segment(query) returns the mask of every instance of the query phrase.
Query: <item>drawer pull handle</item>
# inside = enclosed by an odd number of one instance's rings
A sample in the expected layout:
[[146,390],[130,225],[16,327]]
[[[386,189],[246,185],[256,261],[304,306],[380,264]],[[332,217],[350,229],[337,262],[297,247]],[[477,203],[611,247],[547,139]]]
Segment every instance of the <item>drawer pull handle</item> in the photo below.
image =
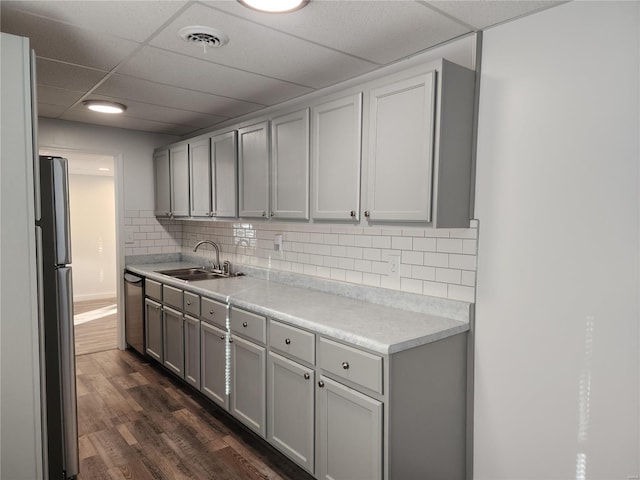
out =
[[245,329],[248,325],[247,322],[243,322],[242,325]]
[[309,373],[304,373],[304,379],[309,380],[310,378],[310,377]]
[[346,362],[342,362],[342,368],[346,370],[350,369],[349,368],[349,363],[345,361]]
[[323,381],[319,381],[318,384],[319,388],[324,388],[324,384],[325,385]]
[[288,338],[285,339],[285,344],[289,345],[291,344],[291,340]]

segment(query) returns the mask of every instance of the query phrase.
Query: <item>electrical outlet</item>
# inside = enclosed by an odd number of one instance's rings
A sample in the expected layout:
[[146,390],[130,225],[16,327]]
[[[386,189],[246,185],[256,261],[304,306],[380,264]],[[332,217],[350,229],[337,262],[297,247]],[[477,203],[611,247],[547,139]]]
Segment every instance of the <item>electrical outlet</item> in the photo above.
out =
[[281,234],[276,234],[274,237],[274,249],[277,253],[278,252],[282,251],[283,241],[283,235]]
[[388,260],[388,275],[393,278],[397,280],[400,276],[400,256],[396,255],[389,255]]
[[125,244],[131,244],[135,243],[134,236],[134,232],[129,230],[125,230]]

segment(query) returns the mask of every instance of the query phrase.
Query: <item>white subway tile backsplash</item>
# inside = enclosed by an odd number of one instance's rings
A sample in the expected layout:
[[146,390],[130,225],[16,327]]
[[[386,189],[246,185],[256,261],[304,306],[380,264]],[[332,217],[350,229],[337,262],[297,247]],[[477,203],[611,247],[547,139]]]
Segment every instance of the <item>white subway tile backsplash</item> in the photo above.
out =
[[[345,224],[305,224],[274,222],[249,223],[237,221],[183,221],[155,218],[151,210],[131,210],[125,212],[125,230],[134,234],[133,243],[125,246],[125,255],[140,255],[156,253],[192,252],[193,245],[200,240],[209,238],[220,245],[222,257],[237,265],[243,264],[275,269],[353,283],[439,297],[470,301],[474,299],[477,243],[477,221],[471,221],[468,229],[438,229],[418,227],[364,226]],[[399,277],[389,275],[388,259],[390,255],[400,256]],[[274,252],[274,237],[276,233],[284,235],[282,252]],[[198,255],[213,257],[214,251],[199,250]]]

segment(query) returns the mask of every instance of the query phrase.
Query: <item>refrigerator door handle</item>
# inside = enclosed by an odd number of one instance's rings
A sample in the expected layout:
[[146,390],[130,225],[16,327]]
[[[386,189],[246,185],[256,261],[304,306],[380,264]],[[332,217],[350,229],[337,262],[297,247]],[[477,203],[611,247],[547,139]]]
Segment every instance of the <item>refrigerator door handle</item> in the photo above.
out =
[[56,265],[66,265],[71,263],[71,237],[69,217],[68,176],[68,168],[66,159],[53,157],[52,160],[52,172],[53,188],[55,244],[56,252]]
[[58,277],[59,321],[62,392],[63,406],[62,404],[65,443],[64,448],[66,478],[76,477],[79,472],[79,463],[77,417],[76,384],[75,354],[73,312],[72,273],[70,266],[57,269]]

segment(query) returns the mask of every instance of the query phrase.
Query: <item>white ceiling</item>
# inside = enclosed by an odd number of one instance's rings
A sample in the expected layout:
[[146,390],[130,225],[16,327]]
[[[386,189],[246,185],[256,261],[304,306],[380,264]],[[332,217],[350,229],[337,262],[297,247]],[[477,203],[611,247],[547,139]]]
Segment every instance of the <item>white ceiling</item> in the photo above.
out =
[[[0,31],[29,37],[37,56],[38,107],[40,116],[183,136],[238,116],[258,110],[368,72],[469,33],[562,3],[557,1],[493,0],[420,1],[404,0],[312,0],[304,9],[288,14],[264,14],[246,8],[234,0],[202,1],[13,1],[1,0],[0,5]],[[193,25],[215,27],[229,35],[230,41],[225,47],[206,49],[184,41],[177,35],[180,28]],[[106,99],[126,104],[129,108],[123,116],[107,116],[88,111],[81,105],[84,99]]]

